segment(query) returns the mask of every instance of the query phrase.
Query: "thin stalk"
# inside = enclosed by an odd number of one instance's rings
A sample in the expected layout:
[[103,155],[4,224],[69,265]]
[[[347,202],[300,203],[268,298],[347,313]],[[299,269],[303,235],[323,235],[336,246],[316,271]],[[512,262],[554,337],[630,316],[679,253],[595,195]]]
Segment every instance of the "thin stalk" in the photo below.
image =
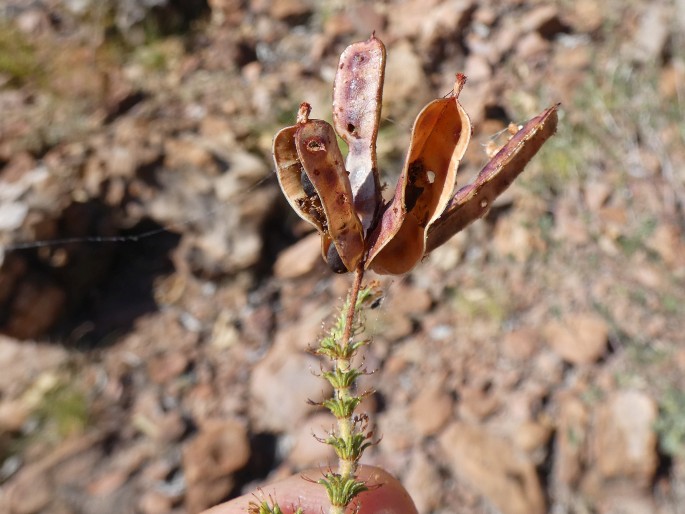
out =
[[[350,345],[353,335],[353,328],[356,311],[357,302],[361,288],[361,285],[364,274],[363,262],[355,271],[353,283],[352,287],[348,295],[347,304],[348,307],[345,318],[345,325],[341,343],[345,346]],[[338,468],[338,474],[344,479],[354,476],[356,471],[358,462],[354,460],[339,459]],[[337,418],[339,435],[345,439],[351,439],[353,430],[353,420],[349,417]],[[339,358],[334,361],[335,370],[346,371],[350,369],[351,363],[350,359],[343,358]],[[352,393],[351,388],[340,388],[335,390],[335,394],[338,399],[344,400],[349,399]],[[333,505],[328,514],[344,514],[346,506],[337,506]]]

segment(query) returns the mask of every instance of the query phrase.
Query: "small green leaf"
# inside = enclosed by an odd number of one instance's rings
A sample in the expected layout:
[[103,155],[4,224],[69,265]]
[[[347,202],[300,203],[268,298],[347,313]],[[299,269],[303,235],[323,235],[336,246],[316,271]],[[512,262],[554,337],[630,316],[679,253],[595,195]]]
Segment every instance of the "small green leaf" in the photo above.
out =
[[353,477],[344,477],[336,473],[329,473],[317,482],[325,487],[330,501],[333,506],[348,506],[354,498],[362,492],[368,490],[367,486],[362,482],[357,480]]
[[353,397],[341,398],[331,398],[323,401],[322,405],[326,408],[338,419],[349,418],[353,415],[356,408],[362,400],[362,398],[358,396],[351,396]]

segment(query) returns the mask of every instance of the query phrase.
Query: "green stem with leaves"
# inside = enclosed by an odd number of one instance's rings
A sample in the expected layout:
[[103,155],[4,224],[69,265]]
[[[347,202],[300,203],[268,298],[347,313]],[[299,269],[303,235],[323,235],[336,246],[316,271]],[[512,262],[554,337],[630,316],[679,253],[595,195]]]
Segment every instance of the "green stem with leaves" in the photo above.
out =
[[331,398],[323,401],[322,405],[329,409],[337,421],[337,431],[334,431],[323,441],[333,447],[338,457],[338,467],[336,472],[330,471],[318,481],[326,488],[331,504],[330,514],[342,514],[357,495],[367,489],[365,483],[356,479],[356,473],[359,461],[365,449],[373,444],[372,433],[368,430],[368,417],[364,415],[356,415],[355,410],[366,394],[357,395],[356,386],[357,379],[365,372],[354,366],[353,361],[358,349],[368,342],[357,338],[362,331],[361,309],[374,297],[375,287],[361,288],[364,272],[363,263],[355,271],[353,284],[343,308],[328,336],[323,339],[315,353],[328,358],[332,362],[331,370],[323,372],[323,377],[331,384],[333,391]]
[[[364,373],[362,369],[355,367],[353,362],[359,348],[365,345],[369,342],[358,337],[363,331],[363,322],[361,315],[363,308],[372,302],[378,295],[376,283],[362,288],[364,269],[362,264],[355,270],[353,284],[346,300],[328,335],[321,340],[318,347],[312,352],[331,361],[330,369],[321,374],[331,384],[333,391],[331,397],[321,402],[337,419],[337,429],[332,431],[322,442],[333,447],[338,457],[337,471],[329,470],[318,482],[326,488],[331,507],[328,514],[343,514],[347,508],[360,493],[368,489],[363,481],[357,480],[356,475],[358,464],[365,449],[374,444],[372,432],[368,428],[368,416],[364,414],[355,414],[356,409],[368,392],[357,394],[357,379]],[[253,503],[248,514],[282,514],[279,507],[273,500],[264,500],[259,503]],[[302,510],[297,510],[297,514],[302,514]]]

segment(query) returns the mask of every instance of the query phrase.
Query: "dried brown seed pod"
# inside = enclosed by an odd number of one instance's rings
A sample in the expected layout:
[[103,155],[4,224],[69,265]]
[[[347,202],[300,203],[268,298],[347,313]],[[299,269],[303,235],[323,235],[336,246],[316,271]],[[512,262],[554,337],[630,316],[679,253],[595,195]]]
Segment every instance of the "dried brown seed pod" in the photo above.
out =
[[373,35],[369,40],[351,45],[343,52],[335,80],[333,117],[336,131],[350,148],[345,165],[332,126],[322,120],[309,120],[310,107],[307,103],[301,105],[296,124],[279,132],[274,141],[274,154],[279,182],[289,202],[300,216],[316,227],[322,237],[322,254],[335,272],[351,271],[361,265],[382,274],[402,274],[411,270],[425,255],[487,212],[495,198],[505,190],[556,129],[558,105],[553,106],[525,124],[482,170],[473,184],[460,189],[453,195],[457,168],[471,137],[471,122],[457,99],[466,79],[459,73],[452,94],[428,104],[417,117],[413,128],[409,151],[392,201],[385,206],[381,197],[376,159],[376,139],[379,125],[385,62],[385,47]]
[[350,175],[351,186],[354,197],[354,206],[365,230],[372,226],[376,218],[381,202],[380,184],[376,158],[376,141],[380,118],[384,77],[386,52],[383,43],[373,35],[369,40],[355,43],[347,47],[341,55],[334,83],[333,104],[333,123],[336,131],[349,147],[345,165]]
[[457,168],[470,140],[471,134],[471,122],[458,100],[458,96],[465,81],[464,75],[458,75],[454,90],[450,96],[430,102],[418,115],[413,128],[409,151],[393,199],[384,212],[380,222],[370,237],[368,257],[366,265],[378,273],[389,274],[400,274],[408,272],[418,263],[425,252],[427,234],[432,223],[440,216],[450,200],[456,179]]
[[[273,150],[278,180],[289,203],[301,217],[312,224],[322,235],[322,255],[327,258],[331,244],[335,245],[337,253],[346,269],[350,271],[356,269],[364,254],[364,244],[362,226],[352,205],[353,198],[348,177],[332,126],[325,121],[308,118],[310,108],[308,104],[303,104],[298,115],[298,124],[279,131],[274,140]],[[309,184],[314,189],[309,191]]]
[[558,120],[557,111],[560,104],[556,104],[530,120],[504,145],[480,172],[473,183],[458,190],[439,219],[429,228],[426,252],[429,252],[441,245],[476,219],[483,217],[489,210],[495,199],[507,189],[541,147],[545,141],[555,133]]

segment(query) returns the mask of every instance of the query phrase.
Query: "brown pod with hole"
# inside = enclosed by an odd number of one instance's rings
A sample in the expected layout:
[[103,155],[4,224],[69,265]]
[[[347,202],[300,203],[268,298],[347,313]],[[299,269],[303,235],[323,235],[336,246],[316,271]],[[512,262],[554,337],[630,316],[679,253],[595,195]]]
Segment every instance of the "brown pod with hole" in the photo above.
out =
[[298,215],[313,225],[322,236],[322,256],[337,273],[355,270],[364,255],[364,245],[362,227],[352,205],[352,194],[348,177],[343,164],[343,158],[338,146],[335,133],[331,125],[321,120],[310,120],[308,116],[310,108],[308,104],[302,104],[298,116],[298,124],[279,131],[274,140],[273,151],[278,179],[286,198]]
[[403,170],[397,185],[394,197],[385,210],[380,221],[371,234],[368,244],[369,249],[366,266],[380,274],[401,274],[410,271],[420,260],[425,253],[426,237],[431,225],[441,214],[449,202],[455,185],[457,168],[471,138],[471,122],[458,100],[458,95],[465,82],[465,77],[460,74],[457,79],[453,93],[446,98],[435,100],[427,105],[417,117],[412,132],[410,146]]
[[426,252],[429,252],[441,245],[472,222],[486,215],[495,199],[507,189],[541,147],[545,141],[555,133],[558,119],[557,112],[560,104],[556,104],[529,121],[505,144],[480,172],[473,183],[460,189],[448,204],[443,215],[429,228]]
[[355,209],[366,231],[374,224],[381,201],[381,197],[376,155],[376,142],[381,109],[386,53],[383,43],[373,35],[367,41],[357,42],[347,47],[341,55],[334,83],[333,102],[333,124],[337,133],[345,142],[349,148],[345,166],[349,174]]

